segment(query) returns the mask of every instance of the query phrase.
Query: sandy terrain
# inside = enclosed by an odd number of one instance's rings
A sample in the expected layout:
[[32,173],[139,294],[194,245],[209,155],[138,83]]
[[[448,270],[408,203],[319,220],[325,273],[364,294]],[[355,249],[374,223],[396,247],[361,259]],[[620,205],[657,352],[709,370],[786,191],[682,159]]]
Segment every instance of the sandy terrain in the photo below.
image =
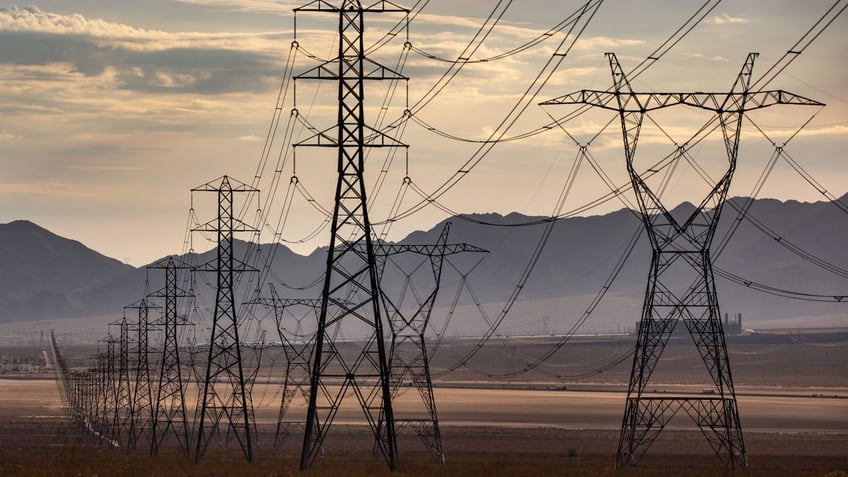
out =
[[[578,378],[553,379],[546,373],[527,373],[510,382],[487,376],[521,367],[523,362],[509,356],[534,357],[549,347],[551,342],[517,340],[508,354],[498,345],[484,349],[473,363],[438,381],[435,391],[447,460],[445,467],[434,464],[415,435],[403,434],[399,439],[403,475],[437,475],[441,477],[473,475],[614,475],[613,466],[624,403],[629,361],[601,374]],[[739,341],[729,343],[751,475],[808,475],[840,477],[848,476],[848,339],[825,340],[816,338]],[[56,383],[49,374],[29,375],[26,379],[0,376],[0,475],[297,475],[300,435],[290,436],[280,457],[270,454],[279,401],[279,358],[269,354],[253,392],[259,435],[256,461],[247,466],[238,448],[212,449],[202,463],[196,465],[169,447],[160,458],[150,460],[144,447],[132,455],[102,446],[72,430],[64,417]],[[704,439],[685,416],[677,416],[662,433],[634,475],[723,475],[723,470]],[[325,444],[327,453],[310,475],[389,475],[383,462],[370,458],[371,440],[354,397],[347,397]],[[702,366],[690,342],[671,341],[651,390],[702,395],[704,376],[691,371]],[[570,344],[544,367],[544,372],[566,375],[594,369],[628,348],[627,338],[590,340]],[[461,343],[448,343],[433,364],[435,374],[451,365],[469,349]],[[408,417],[421,412],[415,391],[407,390],[395,403],[398,414]],[[88,366],[96,346],[63,349],[72,366]],[[302,419],[306,402],[296,400],[288,416]],[[41,347],[12,350],[19,355],[40,355]],[[189,388],[188,402],[194,404],[194,386]]]
[[[436,388],[448,464],[445,469],[467,469],[454,475],[522,475],[540,460],[549,463],[537,475],[565,475],[561,465],[573,466],[578,455],[584,467],[609,470],[613,463],[625,394],[617,391],[603,390],[551,391],[547,390]],[[809,390],[789,390],[763,387],[744,389],[739,398],[751,468],[768,476],[778,462],[787,475],[824,475],[831,470],[848,470],[848,389],[829,389],[831,397],[813,397]],[[0,379],[0,436],[5,446],[37,454],[58,445],[91,454],[91,459],[103,459],[102,468],[111,468],[127,458],[122,452],[95,446],[68,429],[53,379]],[[678,469],[681,462],[697,463],[703,475],[721,474],[722,470],[703,438],[686,418],[673,421],[657,442],[644,463],[653,462],[666,472]],[[380,473],[385,469],[368,458],[371,438],[361,424],[361,413],[352,397],[345,402],[326,443],[327,455],[315,469],[336,469],[337,459],[361,461],[362,469]],[[264,394],[264,402],[257,402],[256,414],[260,430],[256,475],[267,475],[263,462],[280,458],[269,455],[279,396],[257,384],[257,396]],[[407,469],[422,467],[422,475],[430,475],[434,467],[416,436],[403,434],[398,443]],[[286,442],[283,455],[288,469],[295,470],[300,437],[294,435]],[[415,408],[414,394],[407,393],[395,402],[399,414]],[[210,450],[213,460],[223,455],[238,463],[240,457],[237,449]],[[27,461],[25,474],[42,475],[38,461]],[[184,474],[209,475],[205,467],[187,467]],[[302,415],[306,404],[295,402],[291,417]],[[6,456],[5,462],[14,462],[20,455]],[[666,461],[673,456],[684,456],[681,461]],[[158,475],[173,475],[163,469]]]

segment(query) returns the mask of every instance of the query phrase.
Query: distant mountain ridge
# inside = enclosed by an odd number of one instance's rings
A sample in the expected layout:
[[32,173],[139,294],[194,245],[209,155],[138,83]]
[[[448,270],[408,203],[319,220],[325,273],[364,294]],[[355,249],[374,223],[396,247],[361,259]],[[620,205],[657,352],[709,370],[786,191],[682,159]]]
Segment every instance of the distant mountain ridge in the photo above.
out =
[[[22,322],[120,314],[123,306],[141,299],[147,272],[102,255],[73,240],[64,239],[26,220],[0,225],[0,322]],[[762,199],[754,201],[749,213],[777,235],[771,238],[744,219],[727,247],[715,261],[717,267],[769,286],[813,293],[848,295],[848,280],[820,268],[780,245],[785,241],[843,269],[848,269],[848,217],[830,202],[807,203]],[[623,209],[608,214],[559,220],[513,311],[516,333],[531,327],[543,317],[561,330],[581,314],[609,277],[631,236],[643,226],[634,211]],[[449,243],[467,242],[491,251],[476,268],[477,255],[454,256],[443,280],[445,291],[438,305],[443,311],[452,298],[450,287],[457,284],[458,273],[474,269],[469,275],[478,300],[495,314],[514,288],[526,266],[546,224],[543,218],[513,214],[470,214],[453,218]],[[723,312],[743,313],[752,320],[848,316],[848,303],[811,303],[772,296],[718,279],[719,297]],[[610,288],[604,301],[610,305],[598,307],[591,325],[598,330],[616,329],[638,320],[651,256],[647,241],[643,236]],[[262,244],[258,251],[265,257],[276,256],[268,278],[276,283],[281,295],[317,297],[321,290],[318,280],[326,264],[325,248],[306,256],[297,255],[281,244]],[[398,243],[407,244],[434,244],[445,222],[426,230],[413,232]],[[737,217],[733,204],[741,206],[747,199],[734,197],[724,210],[716,239],[717,243]],[[460,312],[474,313],[474,302],[468,295],[460,299]],[[469,318],[464,333],[478,333],[482,325]],[[236,242],[236,256],[243,256],[249,244]],[[212,260],[214,251],[195,258],[195,264]],[[681,204],[673,213],[684,213],[692,204]],[[540,220],[538,225],[516,227],[512,225]],[[502,226],[481,225],[481,221]],[[153,283],[151,289],[162,287]]]
[[0,276],[0,321],[13,321],[28,320],[44,316],[72,316],[88,313],[89,303],[79,299],[81,295],[101,287],[122,274],[132,271],[133,267],[89,249],[79,242],[61,237],[27,220],[20,220],[0,225],[0,261],[3,265]]

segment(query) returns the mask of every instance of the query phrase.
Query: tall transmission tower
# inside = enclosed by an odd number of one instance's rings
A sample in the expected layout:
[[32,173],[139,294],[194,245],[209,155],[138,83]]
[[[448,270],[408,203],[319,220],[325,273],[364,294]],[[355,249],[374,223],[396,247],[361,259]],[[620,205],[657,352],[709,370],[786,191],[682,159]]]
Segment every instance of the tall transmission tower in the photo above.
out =
[[[336,81],[338,86],[338,121],[336,125],[294,146],[316,146],[337,148],[338,174],[325,278],[315,344],[306,426],[300,464],[302,470],[308,469],[319,455],[332,422],[345,396],[353,392],[376,439],[378,449],[391,469],[397,469],[398,461],[386,346],[380,309],[377,271],[364,177],[364,147],[407,147],[400,142],[366,126],[364,111],[364,80],[408,80],[404,76],[366,58],[363,39],[365,14],[389,12],[408,13],[406,9],[383,0],[363,8],[359,0],[344,0],[337,6],[318,0],[294,10],[298,12],[323,12],[337,14],[339,19],[339,48],[338,57],[295,77],[299,79]],[[355,356],[343,356],[327,329],[331,326],[352,321],[365,326],[370,336],[358,344]],[[380,415],[385,417],[385,429],[379,429]],[[332,129],[336,129],[336,137],[332,138]]]
[[117,406],[117,375],[116,364],[117,356],[115,346],[117,340],[109,332],[103,341],[106,343],[105,362],[102,368],[104,386],[102,400],[102,419],[98,431],[102,439],[107,441],[111,445],[115,444],[111,434],[112,430],[112,423],[111,421],[114,417],[113,409]]
[[136,324],[135,357],[135,369],[132,393],[129,409],[129,430],[127,450],[132,451],[136,449],[139,441],[145,436],[150,436],[153,413],[152,386],[150,371],[149,333],[151,328],[149,320],[149,314],[151,307],[145,297],[137,303],[126,307],[125,310],[134,309],[138,311],[138,319]]
[[[720,459],[731,469],[744,469],[747,465],[741,425],[714,280],[710,248],[722,208],[736,167],[742,122],[746,112],[779,104],[822,105],[818,102],[781,90],[749,91],[756,53],[749,54],[729,93],[635,93],[615,55],[608,53],[614,86],[613,91],[584,90],[547,101],[542,105],[585,104],[614,111],[619,114],[623,135],[626,166],[639,203],[642,220],[652,246],[652,258],[632,369],[617,455],[617,466],[621,468],[637,464],[672,417],[682,410],[694,421]],[[633,166],[641,126],[646,113],[679,104],[715,112],[722,131],[727,158],[727,169],[690,216],[682,221],[674,217],[647,183],[647,175]],[[668,340],[679,321],[684,323],[695,344],[715,387],[708,396],[654,395],[645,390]],[[679,153],[686,153],[684,144]]]
[[129,425],[132,405],[132,385],[130,381],[129,348],[129,323],[125,315],[120,321],[111,323],[119,327],[118,340],[118,350],[115,389],[116,389],[116,403],[111,421],[112,429],[110,433],[111,438],[118,446],[125,445],[124,434]]
[[164,337],[160,370],[152,421],[151,444],[150,455],[157,455],[161,446],[167,439],[169,435],[173,435],[185,455],[190,455],[189,438],[189,423],[187,417],[185,399],[185,391],[180,358],[179,327],[187,324],[186,320],[178,315],[178,302],[180,298],[192,297],[193,294],[178,288],[178,270],[191,270],[190,266],[173,257],[168,258],[146,268],[164,270],[165,283],[163,288],[148,296],[163,298],[165,303],[163,321]]
[[108,362],[108,356],[106,352],[99,352],[94,359],[96,363],[92,370],[92,377],[94,381],[94,394],[91,405],[92,409],[91,413],[92,417],[89,426],[91,432],[97,440],[98,444],[103,444],[103,438],[102,429],[106,420],[107,409],[106,409],[108,393],[108,380],[107,376]]
[[[236,273],[250,270],[247,266],[235,259],[233,247],[234,234],[238,232],[252,232],[256,231],[233,215],[234,193],[257,193],[256,189],[228,177],[224,176],[192,190],[192,192],[212,192],[217,194],[218,212],[216,218],[192,231],[215,233],[217,237],[216,259],[199,267],[195,271],[216,272],[216,298],[210,339],[206,373],[200,403],[200,409],[195,456],[196,461],[200,461],[213,437],[229,439],[230,434],[236,438],[248,462],[253,460],[253,448],[251,428],[252,411],[245,381],[234,291],[234,278]],[[226,433],[221,435],[221,425],[225,419]]]
[[305,421],[301,419],[291,419],[288,412],[295,397],[299,394],[309,401],[309,387],[312,374],[310,370],[315,336],[314,332],[305,332],[302,323],[305,317],[292,315],[293,319],[287,318],[286,313],[291,307],[305,307],[311,310],[310,314],[317,318],[321,305],[321,299],[297,298],[280,298],[273,284],[269,282],[270,298],[258,297],[252,303],[263,305],[273,311],[282,350],[285,361],[284,380],[276,428],[273,448],[275,452],[279,451],[286,437],[290,435],[295,428],[304,428]]
[[[443,265],[445,256],[466,252],[489,252],[484,249],[465,243],[447,244],[451,223],[446,222],[435,245],[389,244],[381,243],[376,246],[375,252],[378,262],[378,273],[381,284],[381,299],[385,309],[391,333],[391,345],[389,354],[390,370],[390,385],[393,399],[403,390],[415,388],[421,399],[426,417],[403,417],[396,411],[394,419],[398,433],[405,426],[411,427],[437,462],[444,463],[445,459],[436,408],[425,338],[434,305],[439,291]],[[399,297],[390,298],[383,283],[385,269],[390,257],[402,254],[415,254],[423,256],[430,262],[433,280],[430,292],[409,313],[403,303],[409,283],[404,283]],[[409,415],[420,414],[416,410]],[[412,278],[407,274],[407,281]]]

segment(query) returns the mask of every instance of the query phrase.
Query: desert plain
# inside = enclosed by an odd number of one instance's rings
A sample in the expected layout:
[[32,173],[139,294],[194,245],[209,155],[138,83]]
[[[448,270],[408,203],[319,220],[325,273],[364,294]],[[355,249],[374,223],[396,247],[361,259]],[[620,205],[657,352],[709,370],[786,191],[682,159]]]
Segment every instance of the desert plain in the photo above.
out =
[[[488,346],[470,363],[446,374],[474,343],[460,340],[445,343],[433,363],[434,387],[446,463],[436,463],[414,433],[406,429],[399,434],[400,471],[391,474],[382,458],[372,456],[373,439],[352,396],[344,402],[326,441],[324,454],[305,475],[434,475],[442,476],[493,475],[537,476],[596,475],[802,475],[835,477],[848,475],[848,334],[841,332],[728,340],[728,344],[747,453],[748,470],[734,472],[724,467],[690,419],[677,415],[660,435],[638,467],[616,471],[615,460],[631,362],[627,359],[609,370],[602,365],[630,348],[632,337],[577,339],[538,369],[509,379],[501,377],[522,365],[521,359],[538,355],[557,341],[553,338],[513,339],[507,344]],[[246,462],[239,446],[210,447],[198,463],[184,455],[172,441],[154,458],[145,443],[132,452],[103,443],[70,424],[53,372],[0,375],[0,475],[137,476],[206,475],[298,475],[301,436],[296,431],[286,437],[278,453],[272,450],[280,396],[280,356],[267,355],[252,391],[258,432],[254,461]],[[704,393],[704,376],[697,371],[702,366],[690,341],[673,338],[665,352],[666,364],[657,367],[650,391],[660,394],[697,395]],[[92,346],[69,346],[62,351],[80,367],[97,349]],[[399,413],[415,411],[419,399],[413,388],[402,393],[394,403]],[[3,353],[38,354],[38,346],[4,346]],[[306,402],[295,398],[288,416],[293,419],[304,415]],[[187,385],[189,415],[193,415],[193,384]]]

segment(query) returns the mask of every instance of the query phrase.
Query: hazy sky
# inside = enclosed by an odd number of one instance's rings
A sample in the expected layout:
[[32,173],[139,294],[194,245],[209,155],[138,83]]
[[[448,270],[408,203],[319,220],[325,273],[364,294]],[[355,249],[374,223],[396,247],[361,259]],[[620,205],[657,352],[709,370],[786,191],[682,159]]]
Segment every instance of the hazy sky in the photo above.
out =
[[[3,3],[0,19],[0,222],[27,219],[108,255],[138,266],[182,249],[191,201],[190,189],[224,174],[252,183],[270,127],[293,36],[293,3],[268,0],[161,0],[135,1],[51,0],[32,5]],[[813,115],[817,115],[785,148],[829,192],[839,197],[848,190],[845,150],[848,146],[848,73],[843,54],[848,50],[848,15],[842,15],[770,85],[828,103],[826,108],[787,106],[752,114],[745,126],[737,173],[731,195],[749,195],[774,149],[755,126],[780,145]],[[723,1],[687,36],[632,84],[643,91],[728,91],[749,51],[759,52],[754,78],[759,77],[790,48],[834,2],[754,1]],[[577,43],[506,136],[511,137],[535,129],[576,109],[570,106],[540,107],[536,103],[580,89],[607,89],[612,82],[604,52],[615,51],[627,71],[657,48],[704,2],[606,0]],[[294,162],[282,136],[296,97],[298,112],[320,129],[332,126],[335,113],[335,84],[298,81],[296,96],[289,84],[268,165],[258,180],[261,202],[273,229],[287,204],[291,206],[281,236],[295,251],[306,253],[327,241],[320,208],[331,209],[336,157],[330,149],[297,148],[297,177],[314,202],[297,193],[285,200]],[[542,134],[497,145],[439,201],[454,211],[551,214],[575,159],[577,148],[560,128]],[[530,49],[502,59],[466,65],[416,116],[421,121],[460,138],[485,140],[525,92],[563,38],[559,32]],[[437,57],[456,58],[494,8],[503,18],[471,58],[489,58],[538,37],[577,9],[578,2],[516,1],[505,11],[494,1],[430,1],[410,27],[409,43]],[[424,191],[434,190],[465,165],[480,145],[444,138],[413,122],[391,131],[408,144],[409,175]],[[672,140],[683,143],[710,115],[678,108],[652,117],[663,129],[647,123],[640,146],[645,165],[675,149]],[[388,156],[383,149],[369,155],[367,180],[385,180],[373,197],[372,217],[376,223],[387,218],[407,170],[403,151],[378,175]],[[310,54],[332,57],[335,25],[332,15],[300,13],[297,18],[299,42]],[[786,162],[778,161],[759,195],[783,199],[824,200]],[[403,66],[408,82],[408,105],[417,103],[451,65],[412,52]],[[590,152],[613,182],[626,185],[620,130],[614,122],[591,144]],[[582,162],[563,210],[574,210],[609,191],[592,167]],[[682,165],[668,183],[667,201],[698,201],[705,182]],[[615,115],[597,110],[562,125],[580,142],[591,139]],[[395,223],[388,238],[398,239],[413,230],[428,228],[447,214],[432,207]],[[691,150],[692,156],[720,173],[724,157],[717,133]],[[387,82],[369,84],[367,118],[376,122],[387,91]],[[376,60],[395,69],[403,48],[404,34],[373,54]],[[401,17],[386,14],[369,16],[367,42],[372,43]],[[406,88],[399,88],[387,103],[385,125],[402,116],[407,103]],[[202,193],[193,201],[198,221],[206,222],[216,210]],[[292,66],[296,74],[319,64],[300,52]],[[583,214],[599,214],[624,206],[616,199]],[[413,205],[417,196],[409,190],[399,209]],[[300,126],[292,131],[296,141],[311,135]],[[280,186],[271,201],[276,167]],[[254,202],[245,220],[254,221]],[[195,248],[209,247],[197,237]]]

